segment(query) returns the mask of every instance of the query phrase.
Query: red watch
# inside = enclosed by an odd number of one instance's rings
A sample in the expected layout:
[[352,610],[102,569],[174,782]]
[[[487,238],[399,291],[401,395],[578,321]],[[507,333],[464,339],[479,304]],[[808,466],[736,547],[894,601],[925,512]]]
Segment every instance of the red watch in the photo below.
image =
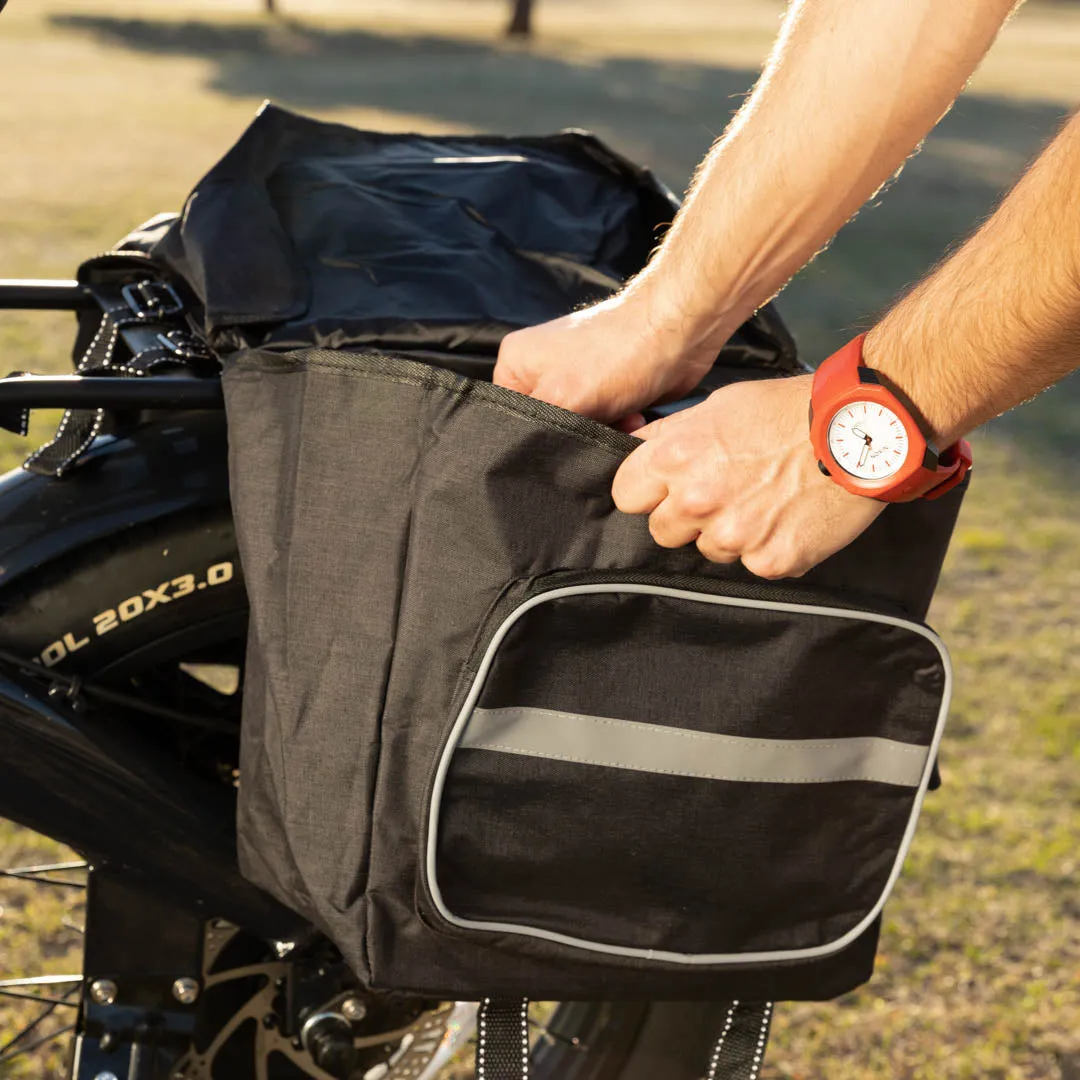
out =
[[810,437],[821,471],[850,492],[888,502],[939,498],[962,481],[972,466],[971,446],[963,439],[940,452],[930,442],[910,408],[876,371],[861,364],[864,335],[858,336],[820,364],[814,376],[810,412]]

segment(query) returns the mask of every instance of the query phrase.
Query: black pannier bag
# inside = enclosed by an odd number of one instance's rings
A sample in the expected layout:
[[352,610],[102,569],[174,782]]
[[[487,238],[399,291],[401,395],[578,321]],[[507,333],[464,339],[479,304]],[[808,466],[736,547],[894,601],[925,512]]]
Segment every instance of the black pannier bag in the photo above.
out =
[[[937,501],[890,506],[861,538],[798,581],[770,582],[652,542],[645,519],[618,513],[609,494],[614,473],[637,439],[487,382],[501,335],[604,295],[643,265],[674,204],[652,177],[581,133],[525,139],[399,137],[358,132],[268,109],[197,189],[155,255],[185,279],[206,309],[206,334],[226,360],[232,497],[251,610],[244,707],[239,829],[244,874],[326,931],[367,986],[448,998],[785,1000],[832,998],[870,977],[882,907],[900,869],[931,777],[951,687],[947,653],[924,619],[961,498],[959,490]],[[769,307],[725,348],[704,387],[801,371],[783,326]]]

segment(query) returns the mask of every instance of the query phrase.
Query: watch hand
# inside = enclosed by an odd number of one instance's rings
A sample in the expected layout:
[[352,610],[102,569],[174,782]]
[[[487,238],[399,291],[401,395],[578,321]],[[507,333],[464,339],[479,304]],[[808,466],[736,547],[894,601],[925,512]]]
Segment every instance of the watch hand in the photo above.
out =
[[852,433],[856,436],[865,440],[869,444],[872,438],[860,427],[856,425],[852,429]]
[[858,460],[857,467],[862,467],[865,463],[870,451],[869,441],[864,446],[863,450]]

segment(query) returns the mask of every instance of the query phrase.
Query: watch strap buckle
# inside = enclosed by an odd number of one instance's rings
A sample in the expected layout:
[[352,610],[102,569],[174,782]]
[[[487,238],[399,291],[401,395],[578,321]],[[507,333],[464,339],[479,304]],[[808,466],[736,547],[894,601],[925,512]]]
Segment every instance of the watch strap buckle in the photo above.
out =
[[923,495],[924,499],[933,500],[941,497],[960,484],[971,470],[973,462],[972,450],[967,440],[960,439],[940,453],[938,460],[940,469],[951,469],[951,473]]

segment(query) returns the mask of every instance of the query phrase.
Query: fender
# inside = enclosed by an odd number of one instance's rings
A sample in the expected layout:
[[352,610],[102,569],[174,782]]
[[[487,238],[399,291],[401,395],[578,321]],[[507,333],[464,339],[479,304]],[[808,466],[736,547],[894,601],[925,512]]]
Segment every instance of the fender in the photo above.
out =
[[[109,865],[146,889],[198,916],[219,915],[267,936],[293,935],[304,925],[298,917],[240,877],[236,862],[233,798],[144,742],[133,743],[97,712],[78,713],[48,697],[28,678],[0,671],[0,815],[65,842],[99,866]],[[151,521],[197,508],[228,508],[227,447],[224,414],[211,411],[165,415],[122,436],[99,439],[76,469],[60,480],[17,470],[0,477],[0,590],[86,545]]]
[[96,867],[108,866],[139,887],[199,917],[221,916],[264,936],[283,939],[302,931],[304,922],[268,895],[242,879],[237,868],[234,821],[235,807],[230,793],[185,771],[182,766],[143,740],[135,741],[97,711],[77,712],[45,696],[39,688],[0,671],[0,815],[62,841],[84,855]]
[[229,505],[225,416],[218,410],[159,415],[151,422],[140,424],[120,436],[99,438],[76,468],[59,480],[18,469],[0,477],[0,592],[28,574],[83,547],[161,518],[201,508],[226,509]]

